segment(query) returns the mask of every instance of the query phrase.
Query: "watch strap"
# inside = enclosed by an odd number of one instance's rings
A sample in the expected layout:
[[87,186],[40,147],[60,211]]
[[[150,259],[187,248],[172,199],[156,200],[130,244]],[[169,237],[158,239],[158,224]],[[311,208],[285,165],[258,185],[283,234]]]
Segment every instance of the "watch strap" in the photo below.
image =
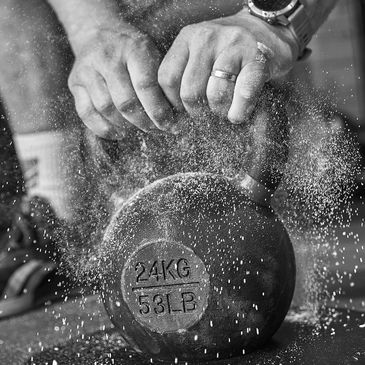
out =
[[299,48],[299,59],[301,59],[306,52],[306,48],[312,37],[313,31],[310,23],[309,18],[306,12],[303,4],[300,4],[298,8],[290,15],[288,17],[289,23],[288,28],[291,32],[297,41]]

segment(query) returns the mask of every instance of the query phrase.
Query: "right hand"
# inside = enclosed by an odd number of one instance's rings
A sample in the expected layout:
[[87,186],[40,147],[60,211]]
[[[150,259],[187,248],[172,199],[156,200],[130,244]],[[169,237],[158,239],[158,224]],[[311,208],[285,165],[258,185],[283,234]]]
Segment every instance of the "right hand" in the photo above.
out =
[[83,31],[82,35],[70,39],[75,55],[75,62],[69,78],[69,87],[75,99],[76,110],[85,125],[101,138],[116,139],[123,138],[128,128],[132,125],[146,132],[155,129],[174,132],[173,113],[172,109],[157,81],[157,73],[161,59],[161,55],[147,35],[129,25],[118,25],[120,26]]

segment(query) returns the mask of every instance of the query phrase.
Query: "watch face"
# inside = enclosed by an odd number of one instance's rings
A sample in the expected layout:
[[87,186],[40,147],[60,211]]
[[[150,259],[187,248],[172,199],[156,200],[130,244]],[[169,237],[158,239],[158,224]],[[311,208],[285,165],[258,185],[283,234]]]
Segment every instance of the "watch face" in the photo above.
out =
[[272,12],[281,10],[285,8],[291,3],[294,1],[290,0],[253,0],[254,5],[259,9],[263,11]]

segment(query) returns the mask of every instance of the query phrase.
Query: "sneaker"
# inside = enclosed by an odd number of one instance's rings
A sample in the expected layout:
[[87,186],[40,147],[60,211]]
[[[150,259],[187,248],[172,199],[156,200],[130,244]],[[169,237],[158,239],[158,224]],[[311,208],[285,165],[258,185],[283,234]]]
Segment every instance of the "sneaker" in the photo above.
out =
[[44,199],[37,197],[24,197],[18,209],[13,215],[13,221],[11,227],[0,236],[0,319],[18,314],[57,300],[63,299],[73,291],[72,287],[67,277],[58,272],[58,263],[61,258],[55,243],[58,238],[56,233],[61,223],[48,203]]

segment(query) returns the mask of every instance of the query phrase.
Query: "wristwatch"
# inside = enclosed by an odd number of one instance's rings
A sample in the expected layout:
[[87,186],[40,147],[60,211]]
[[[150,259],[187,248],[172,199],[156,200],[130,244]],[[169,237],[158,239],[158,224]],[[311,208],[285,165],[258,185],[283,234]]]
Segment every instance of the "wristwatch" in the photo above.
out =
[[300,0],[248,0],[247,4],[249,12],[253,15],[258,17],[273,25],[279,25],[287,27],[291,32],[296,40],[299,47],[299,59],[305,58],[311,51],[306,48],[312,37],[313,31],[307,14],[303,5]]

